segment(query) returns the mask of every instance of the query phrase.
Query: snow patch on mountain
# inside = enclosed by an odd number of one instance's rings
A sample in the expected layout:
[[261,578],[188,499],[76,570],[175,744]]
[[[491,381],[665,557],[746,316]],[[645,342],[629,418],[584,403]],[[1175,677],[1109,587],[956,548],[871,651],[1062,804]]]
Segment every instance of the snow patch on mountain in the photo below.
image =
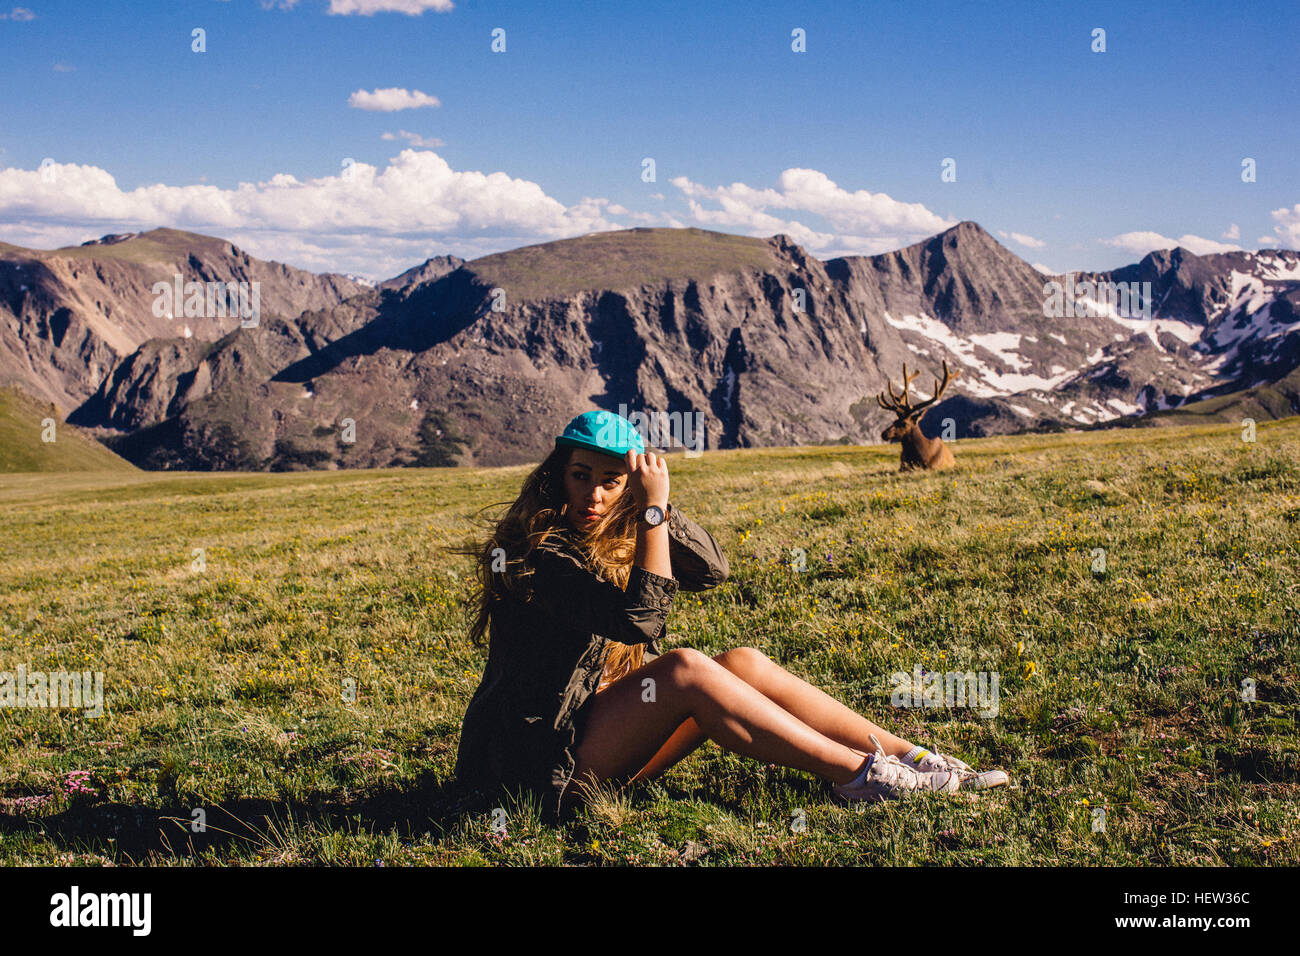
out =
[[1020,348],[1022,335],[1017,333],[999,332],[970,335],[969,341],[995,354],[1002,361],[1019,371],[1032,365],[1014,352]]
[[[1102,305],[1090,299],[1083,299],[1089,307],[1132,332],[1144,332],[1156,347],[1164,351],[1158,340],[1159,333],[1167,331],[1185,343],[1191,345],[1200,341],[1204,330],[1201,326],[1184,321],[1165,318],[1137,318],[1120,315],[1112,304]],[[1116,334],[1116,340],[1122,340],[1124,336]]]
[[[1272,258],[1260,273],[1260,278],[1276,281],[1300,281],[1300,259],[1292,259],[1282,256],[1277,253],[1271,253]],[[1261,253],[1261,260],[1266,253]]]
[[[1019,348],[1022,336],[1017,333],[982,333],[965,337],[957,335],[944,323],[927,315],[906,314],[899,320],[886,311],[882,317],[898,331],[919,335],[957,358],[976,374],[964,376],[953,386],[974,397],[981,398],[1004,396],[1031,389],[1051,390],[1074,374],[1068,370],[1048,378],[1034,374],[1024,374],[1020,370],[1032,366],[1015,352]],[[982,349],[996,356],[1000,361],[1017,371],[1008,373],[995,370],[976,357],[976,349]],[[908,347],[920,354],[924,354],[917,344],[909,342]]]
[[1141,409],[1139,405],[1126,402],[1117,398],[1111,398],[1107,400],[1106,404],[1115,409],[1122,415],[1132,415],[1138,413]]
[[1233,270],[1230,274],[1230,301],[1226,311],[1229,314],[1240,310],[1255,312],[1265,305],[1271,297],[1261,278],[1257,276]]
[[728,366],[724,379],[724,388],[722,397],[724,413],[729,416],[733,413],[735,397],[738,381],[738,377],[735,369]]

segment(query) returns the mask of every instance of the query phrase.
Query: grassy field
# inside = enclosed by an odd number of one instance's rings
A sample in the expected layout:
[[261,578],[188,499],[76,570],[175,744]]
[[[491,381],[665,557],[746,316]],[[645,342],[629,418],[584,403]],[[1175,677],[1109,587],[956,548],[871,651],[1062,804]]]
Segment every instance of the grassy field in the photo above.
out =
[[[504,833],[487,811],[455,812],[449,784],[461,718],[485,658],[464,636],[467,562],[443,550],[465,537],[477,508],[513,497],[526,469],[203,474],[115,473],[0,475],[0,670],[102,670],[107,712],[96,719],[68,709],[0,709],[0,864],[1004,864],[1300,864],[1297,716],[1300,628],[1300,418],[1260,425],[1255,443],[1223,425],[959,441],[955,472],[899,476],[896,449],[841,447],[722,452],[671,462],[675,502],[711,530],[731,557],[732,578],[718,590],[676,601],[665,646],[756,647],[893,731],[1012,776],[1010,787],[850,809],[833,804],[824,781],[705,746],[658,781],[603,795],[562,828],[543,825],[528,802],[506,801]],[[890,675],[919,667],[997,673],[1001,686],[996,717],[965,707],[892,707]],[[189,827],[196,807],[206,812],[206,833]]]
[[115,454],[83,430],[65,422],[62,413],[51,404],[40,402],[17,386],[0,386],[0,483],[6,480],[5,472],[43,472],[47,473],[94,470],[104,472],[132,473],[139,469]]

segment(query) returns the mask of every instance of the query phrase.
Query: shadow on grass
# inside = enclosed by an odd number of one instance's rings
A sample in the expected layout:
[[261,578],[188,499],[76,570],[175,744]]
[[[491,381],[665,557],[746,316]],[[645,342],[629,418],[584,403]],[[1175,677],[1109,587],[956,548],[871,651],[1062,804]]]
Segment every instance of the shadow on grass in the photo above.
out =
[[[397,833],[401,839],[443,838],[464,815],[486,807],[484,797],[464,794],[454,781],[441,780],[432,772],[401,788],[388,788],[357,799],[343,799],[332,793],[295,802],[249,798],[209,806],[199,802],[162,808],[118,803],[78,804],[52,816],[32,817],[0,813],[0,837],[35,837],[58,852],[97,852],[116,860],[141,863],[151,854],[180,860],[239,842],[250,848],[275,849],[284,838],[286,825],[349,832]],[[192,831],[195,807],[204,809],[204,832]]]
[[[36,817],[0,813],[0,837],[33,838],[58,853],[98,853],[120,863],[146,864],[153,862],[194,860],[210,850],[233,850],[252,864],[256,850],[272,850],[293,843],[286,829],[289,825],[309,833],[342,832],[395,833],[402,841],[440,843],[467,817],[489,813],[496,805],[516,806],[519,794],[466,792],[454,782],[429,771],[407,786],[386,788],[360,798],[344,799],[333,793],[301,800],[240,799],[217,804],[176,804],[163,808],[119,803],[77,804],[55,815]],[[738,812],[740,804],[766,786],[762,774],[752,774],[730,787],[731,793],[706,795],[707,801]],[[661,778],[653,784],[660,798],[685,807],[704,796],[700,790]],[[580,843],[587,831],[580,815],[581,803],[567,804],[561,818],[546,821],[553,825],[576,825],[575,834]],[[622,787],[639,807],[656,802],[642,782]],[[787,788],[809,799],[816,799],[814,780],[801,778],[784,781]],[[196,806],[204,810],[203,832],[192,831]]]

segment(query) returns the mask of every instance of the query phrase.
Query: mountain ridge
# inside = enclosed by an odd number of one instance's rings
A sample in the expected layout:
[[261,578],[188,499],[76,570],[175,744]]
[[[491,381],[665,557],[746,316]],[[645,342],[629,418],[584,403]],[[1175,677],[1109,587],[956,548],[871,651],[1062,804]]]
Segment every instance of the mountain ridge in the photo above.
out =
[[[592,405],[701,415],[713,448],[837,441],[874,442],[887,417],[873,398],[906,362],[934,373],[944,358],[964,372],[927,417],[927,425],[952,417],[959,436],[1078,427],[1183,405],[1197,395],[1233,391],[1245,376],[1281,378],[1300,362],[1300,323],[1294,323],[1300,256],[1284,250],[1199,257],[1179,247],[1107,273],[1077,273],[1078,281],[1150,281],[1157,304],[1151,321],[1104,313],[1052,319],[1043,314],[1047,277],[1004,247],[977,223],[966,221],[894,252],[818,260],[783,233],[764,239],[705,230],[637,227],[542,243],[468,260],[439,255],[373,287],[330,277],[315,287],[291,273],[279,305],[254,329],[230,327],[196,341],[165,335],[147,337],[126,354],[100,358],[96,385],[69,417],[152,467],[292,467],[408,464],[426,460],[505,465],[537,456],[556,421]],[[154,230],[49,252],[100,262],[151,256],[164,263],[197,234]],[[206,236],[192,255],[212,276],[232,244]],[[203,445],[213,437],[239,437],[232,455]],[[0,254],[0,307],[14,261]],[[352,441],[338,439],[349,419],[363,436]],[[293,292],[316,303],[296,312]],[[257,270],[241,259],[237,279]]]

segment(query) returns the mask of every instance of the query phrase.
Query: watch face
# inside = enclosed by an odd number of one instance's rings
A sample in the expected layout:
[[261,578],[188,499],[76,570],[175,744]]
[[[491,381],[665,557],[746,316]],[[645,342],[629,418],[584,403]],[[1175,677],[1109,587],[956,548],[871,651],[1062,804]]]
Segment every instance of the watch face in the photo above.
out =
[[643,517],[647,524],[653,527],[657,526],[664,521],[664,514],[663,510],[656,506],[651,506],[645,510]]

